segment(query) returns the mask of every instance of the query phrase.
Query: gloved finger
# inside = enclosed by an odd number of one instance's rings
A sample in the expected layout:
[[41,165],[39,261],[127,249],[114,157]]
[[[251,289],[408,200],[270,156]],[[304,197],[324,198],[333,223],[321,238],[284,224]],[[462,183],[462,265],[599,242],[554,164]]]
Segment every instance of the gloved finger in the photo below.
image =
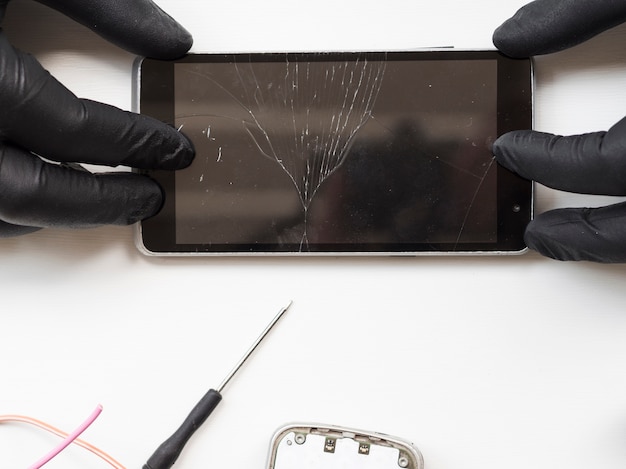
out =
[[527,226],[525,237],[526,244],[532,249],[548,257],[560,260],[585,260],[606,263],[621,263],[626,262],[626,202],[595,209],[584,208],[580,209],[558,209],[541,214]]
[[32,227],[17,225],[12,224],[4,222],[0,220],[0,238],[14,237],[23,235],[31,233],[41,229],[37,227]]
[[150,217],[159,211],[162,205],[163,197],[160,186],[150,178],[138,174],[126,173],[106,173],[98,175],[45,162],[33,154],[12,146],[0,145],[0,220],[9,224],[34,227],[56,227],[77,228],[90,227],[108,224],[125,225]]
[[503,135],[495,141],[492,148],[497,161],[507,168],[525,178],[536,181],[553,188],[571,192],[606,195],[626,195],[626,118],[620,121],[607,132],[598,132],[581,135],[563,137],[534,131],[514,131]]
[[527,57],[559,51],[581,43],[602,32],[626,21],[626,2],[619,0],[536,0],[523,7],[511,18],[503,23],[495,32],[493,36],[494,45],[503,53],[512,57]]
[[150,0],[37,0],[61,12],[91,29],[109,41],[135,54],[161,59],[174,59],[183,56],[189,49],[193,43],[191,34]]
[[0,140],[10,141],[52,160],[83,162],[116,166],[121,164],[139,168],[176,169],[187,166],[193,160],[194,152],[192,144],[172,127],[146,116],[125,112],[111,106],[86,100],[80,100],[46,71],[34,57],[16,50],[10,45],[4,35],[0,34],[0,110]]

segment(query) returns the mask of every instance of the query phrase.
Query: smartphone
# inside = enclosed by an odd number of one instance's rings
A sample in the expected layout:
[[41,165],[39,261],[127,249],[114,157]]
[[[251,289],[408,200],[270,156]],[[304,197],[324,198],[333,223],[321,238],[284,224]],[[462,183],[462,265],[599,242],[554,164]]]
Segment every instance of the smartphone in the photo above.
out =
[[191,55],[172,63],[146,59],[137,64],[138,110],[175,126],[194,143],[197,155],[190,167],[176,172],[154,171],[147,173],[163,186],[166,204],[158,215],[139,224],[136,243],[144,253],[156,255],[386,255],[512,253],[524,252],[523,232],[533,213],[532,183],[499,166],[492,156],[491,143],[506,131],[532,128],[533,81],[531,60],[512,60],[495,51],[461,51],[454,49],[411,52],[279,53]]
[[272,438],[268,459],[267,469],[423,469],[423,457],[417,448],[411,443],[402,439],[383,434],[334,426],[307,424],[291,424],[279,429]]

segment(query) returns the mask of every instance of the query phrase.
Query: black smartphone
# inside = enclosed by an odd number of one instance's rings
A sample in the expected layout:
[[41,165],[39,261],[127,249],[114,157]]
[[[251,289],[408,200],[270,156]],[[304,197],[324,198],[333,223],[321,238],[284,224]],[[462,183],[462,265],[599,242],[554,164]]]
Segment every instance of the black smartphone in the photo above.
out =
[[410,255],[452,253],[518,253],[524,251],[523,230],[533,216],[533,184],[497,165],[490,147],[498,136],[510,130],[532,128],[533,78],[531,61],[510,59],[495,51],[461,51],[452,49],[407,52],[277,53],[191,55],[172,63],[146,59],[137,63],[137,110],[175,126],[194,143],[197,154],[190,168],[174,172],[156,171],[148,173],[163,186],[167,198],[161,212],[138,227],[138,245],[142,251],[153,255],[218,254]]

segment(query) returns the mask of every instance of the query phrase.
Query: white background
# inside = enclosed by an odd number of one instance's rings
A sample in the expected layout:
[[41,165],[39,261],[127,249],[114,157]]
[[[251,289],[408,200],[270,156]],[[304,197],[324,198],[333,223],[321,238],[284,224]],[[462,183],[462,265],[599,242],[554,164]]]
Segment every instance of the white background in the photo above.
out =
[[[532,253],[519,257],[467,257],[391,259],[324,258],[226,259],[162,259],[143,257],[134,247],[131,227],[76,231],[48,230],[18,239],[0,240],[0,414],[19,413],[37,417],[70,431],[101,402],[105,411],[83,438],[111,453],[129,468],[140,468],[159,443],[170,434],[209,387],[215,388],[280,307],[294,299],[292,309],[253,358],[225,390],[223,403],[192,439],[175,468],[264,469],[269,440],[275,428],[294,420],[325,422],[383,432],[407,438],[422,450],[427,469],[623,469],[626,464],[626,267],[554,262]],[[221,51],[399,49],[445,45],[463,48],[490,48],[492,31],[523,4],[523,0],[372,1],[368,0],[264,1],[161,0],[157,2],[194,33],[194,52]],[[569,134],[606,129],[626,114],[626,27],[618,27],[572,50],[537,60],[537,129]],[[28,0],[17,0],[11,4],[3,27],[16,45],[32,52],[77,95],[131,109],[131,57],[59,14]],[[58,440],[25,425],[0,425],[0,468],[26,468]],[[565,194],[537,187],[537,213],[556,206],[605,204],[612,199]],[[109,467],[82,449],[72,448],[46,467],[68,469]]]

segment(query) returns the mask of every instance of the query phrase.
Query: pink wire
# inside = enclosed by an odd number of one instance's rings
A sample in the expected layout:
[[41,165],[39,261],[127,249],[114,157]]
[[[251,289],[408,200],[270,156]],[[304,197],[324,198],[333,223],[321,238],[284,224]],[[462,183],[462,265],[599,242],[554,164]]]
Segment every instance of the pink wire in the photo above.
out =
[[47,463],[61,452],[68,446],[95,421],[102,411],[102,406],[99,404],[89,417],[78,427],[71,433],[55,448],[35,463],[28,468],[30,469],[38,469]]

